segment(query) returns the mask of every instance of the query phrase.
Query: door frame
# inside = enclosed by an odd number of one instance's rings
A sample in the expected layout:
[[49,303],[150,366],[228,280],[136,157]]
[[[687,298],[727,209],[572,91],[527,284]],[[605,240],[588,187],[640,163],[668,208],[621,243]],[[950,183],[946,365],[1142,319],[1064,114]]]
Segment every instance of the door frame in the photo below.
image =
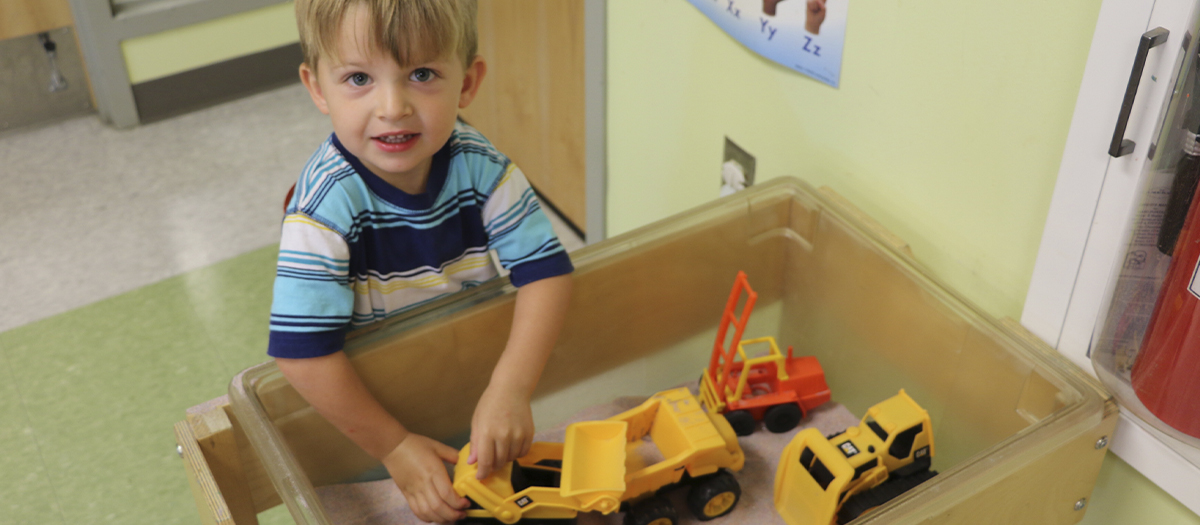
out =
[[586,244],[592,244],[606,239],[607,195],[607,109],[606,98],[607,44],[607,0],[585,0],[584,10],[585,98],[585,188]]
[[82,53],[95,98],[96,108],[102,120],[117,128],[132,128],[140,123],[127,67],[121,47],[122,41],[208,21],[277,4],[284,3],[289,0],[156,0],[114,7],[109,0],[69,0]]

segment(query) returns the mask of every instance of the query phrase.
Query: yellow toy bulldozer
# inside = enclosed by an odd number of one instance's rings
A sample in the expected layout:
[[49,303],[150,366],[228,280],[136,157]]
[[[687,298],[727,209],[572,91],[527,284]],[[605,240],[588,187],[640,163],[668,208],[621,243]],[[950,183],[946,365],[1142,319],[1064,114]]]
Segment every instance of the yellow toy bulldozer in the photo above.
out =
[[798,433],[783,451],[776,474],[774,502],[776,509],[789,525],[843,524],[876,507],[883,504],[936,475],[930,468],[935,450],[929,414],[901,389],[898,394],[870,408],[860,424],[827,438],[814,428],[806,429]]
[[[626,525],[674,525],[678,521],[676,509],[659,490],[674,485],[689,485],[687,503],[692,514],[703,521],[729,514],[741,497],[740,485],[730,472],[742,469],[745,459],[732,428],[721,415],[708,414],[686,387],[659,392],[639,406],[605,420],[571,424],[567,429],[564,444],[535,442],[527,455],[497,470],[483,480],[476,479],[475,465],[468,465],[469,445],[460,450],[453,486],[457,493],[471,500],[464,523],[570,523],[578,513],[594,511],[607,514],[623,509]],[[648,463],[639,449],[650,445],[643,442],[648,436],[662,459]]]

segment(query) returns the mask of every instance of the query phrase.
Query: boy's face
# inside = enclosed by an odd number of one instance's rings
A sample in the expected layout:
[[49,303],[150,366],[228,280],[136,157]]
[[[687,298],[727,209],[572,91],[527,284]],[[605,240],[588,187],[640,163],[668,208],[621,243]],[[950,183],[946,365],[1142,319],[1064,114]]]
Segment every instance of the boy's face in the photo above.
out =
[[374,173],[398,188],[415,194],[423,191],[433,156],[447,141],[455,125],[458,109],[468,107],[487,68],[478,57],[466,68],[454,52],[425,63],[402,67],[387,52],[367,43],[368,25],[367,10],[360,6],[353,6],[347,11],[340,28],[336,57],[321,56],[315,72],[305,64],[300,67],[300,75],[318,109],[330,116],[335,133],[345,148]]

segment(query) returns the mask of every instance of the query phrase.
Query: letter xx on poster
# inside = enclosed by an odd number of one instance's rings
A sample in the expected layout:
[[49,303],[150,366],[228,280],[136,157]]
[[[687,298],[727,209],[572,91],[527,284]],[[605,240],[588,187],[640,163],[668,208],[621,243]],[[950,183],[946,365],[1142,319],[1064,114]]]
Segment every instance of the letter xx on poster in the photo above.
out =
[[839,84],[841,59],[844,42],[848,0],[688,0],[723,30],[744,45],[764,57],[836,88]]

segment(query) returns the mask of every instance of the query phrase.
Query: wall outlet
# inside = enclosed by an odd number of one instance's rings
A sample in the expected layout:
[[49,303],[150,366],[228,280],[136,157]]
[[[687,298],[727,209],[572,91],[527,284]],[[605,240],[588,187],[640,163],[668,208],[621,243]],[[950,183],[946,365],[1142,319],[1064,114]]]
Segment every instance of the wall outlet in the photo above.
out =
[[[755,157],[750,154],[743,149],[726,136],[724,146],[724,151],[722,165],[726,162],[732,160],[738,163],[741,167],[745,179],[744,186],[747,187],[753,185],[755,178]],[[724,184],[724,178],[721,183]]]

